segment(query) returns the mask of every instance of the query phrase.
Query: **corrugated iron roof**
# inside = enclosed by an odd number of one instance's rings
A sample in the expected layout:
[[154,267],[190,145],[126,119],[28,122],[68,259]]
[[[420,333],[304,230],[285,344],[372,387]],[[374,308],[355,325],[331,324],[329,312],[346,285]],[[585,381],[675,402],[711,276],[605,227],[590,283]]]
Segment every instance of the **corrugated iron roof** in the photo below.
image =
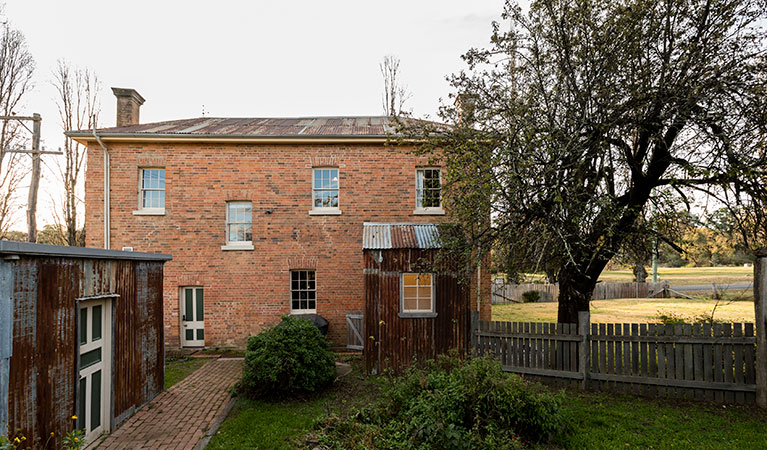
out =
[[[385,116],[361,116],[357,117],[309,117],[287,118],[218,118],[204,117],[99,129],[97,133],[102,137],[134,136],[139,137],[199,137],[290,138],[367,137],[372,138],[396,135],[398,127],[404,124],[427,123],[425,121],[409,118],[393,118]],[[68,137],[92,138],[93,134],[92,130],[66,131]]]
[[412,223],[363,223],[363,249],[369,250],[376,249],[397,249],[406,248],[419,249],[440,248],[438,227],[434,224]]

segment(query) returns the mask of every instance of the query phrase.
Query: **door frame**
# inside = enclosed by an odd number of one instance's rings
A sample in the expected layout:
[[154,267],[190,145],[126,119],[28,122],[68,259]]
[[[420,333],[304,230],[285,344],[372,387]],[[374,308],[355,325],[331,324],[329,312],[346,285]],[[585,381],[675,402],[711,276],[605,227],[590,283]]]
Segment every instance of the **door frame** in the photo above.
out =
[[[188,322],[201,322],[201,328],[204,334],[205,326],[204,313],[205,309],[204,286],[198,285],[188,285],[186,286],[180,286],[178,298],[179,302],[179,327],[180,348],[203,348],[205,345],[205,339],[197,339],[187,340],[185,337],[185,331],[186,331],[184,318],[187,312],[185,305],[185,293],[187,289],[191,289],[193,293],[192,306],[196,313],[197,303],[197,291],[198,289],[203,291],[203,321],[185,321]],[[195,329],[194,337],[197,338],[197,329]],[[188,342],[192,344],[187,344]]]
[[[80,338],[81,308],[89,303],[94,303],[98,302],[102,304],[102,353],[101,368],[102,372],[101,381],[101,419],[98,433],[94,435],[93,431],[86,433],[86,447],[97,441],[99,436],[112,431],[113,406],[114,342],[115,306],[119,294],[104,294],[78,298],[75,303],[76,309],[75,318],[76,322],[75,331],[75,388],[74,415],[79,414],[80,407],[79,403],[80,370]],[[87,335],[91,335],[92,327],[89,319]],[[86,409],[90,396],[90,392],[86,391]],[[86,424],[86,431],[88,427],[87,417],[83,419]]]

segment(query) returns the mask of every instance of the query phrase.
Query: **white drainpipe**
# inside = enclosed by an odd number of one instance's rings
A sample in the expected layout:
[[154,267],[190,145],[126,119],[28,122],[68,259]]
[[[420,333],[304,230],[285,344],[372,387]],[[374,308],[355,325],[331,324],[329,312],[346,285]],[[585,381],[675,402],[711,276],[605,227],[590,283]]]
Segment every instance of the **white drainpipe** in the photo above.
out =
[[93,135],[104,151],[104,249],[110,249],[110,156],[107,147],[96,133],[95,127],[93,130]]

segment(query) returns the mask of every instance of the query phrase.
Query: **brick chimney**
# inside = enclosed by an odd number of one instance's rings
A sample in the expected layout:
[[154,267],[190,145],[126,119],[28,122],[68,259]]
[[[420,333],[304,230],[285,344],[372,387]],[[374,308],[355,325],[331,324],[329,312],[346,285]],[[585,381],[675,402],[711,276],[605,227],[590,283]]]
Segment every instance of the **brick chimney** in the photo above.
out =
[[139,114],[141,105],[143,104],[145,100],[136,90],[128,88],[120,88],[112,87],[112,90],[117,99],[116,118],[116,127],[135,125],[139,124]]

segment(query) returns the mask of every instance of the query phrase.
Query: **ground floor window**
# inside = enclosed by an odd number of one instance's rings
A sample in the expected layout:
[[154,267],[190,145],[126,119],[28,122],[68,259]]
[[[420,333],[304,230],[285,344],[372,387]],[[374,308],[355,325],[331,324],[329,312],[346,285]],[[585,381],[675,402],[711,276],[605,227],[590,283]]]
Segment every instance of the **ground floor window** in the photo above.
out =
[[433,312],[433,291],[432,274],[428,273],[402,273],[402,312]]
[[307,313],[312,313],[316,312],[316,288],[315,271],[311,270],[295,270],[290,272],[291,280],[291,308],[292,312]]

